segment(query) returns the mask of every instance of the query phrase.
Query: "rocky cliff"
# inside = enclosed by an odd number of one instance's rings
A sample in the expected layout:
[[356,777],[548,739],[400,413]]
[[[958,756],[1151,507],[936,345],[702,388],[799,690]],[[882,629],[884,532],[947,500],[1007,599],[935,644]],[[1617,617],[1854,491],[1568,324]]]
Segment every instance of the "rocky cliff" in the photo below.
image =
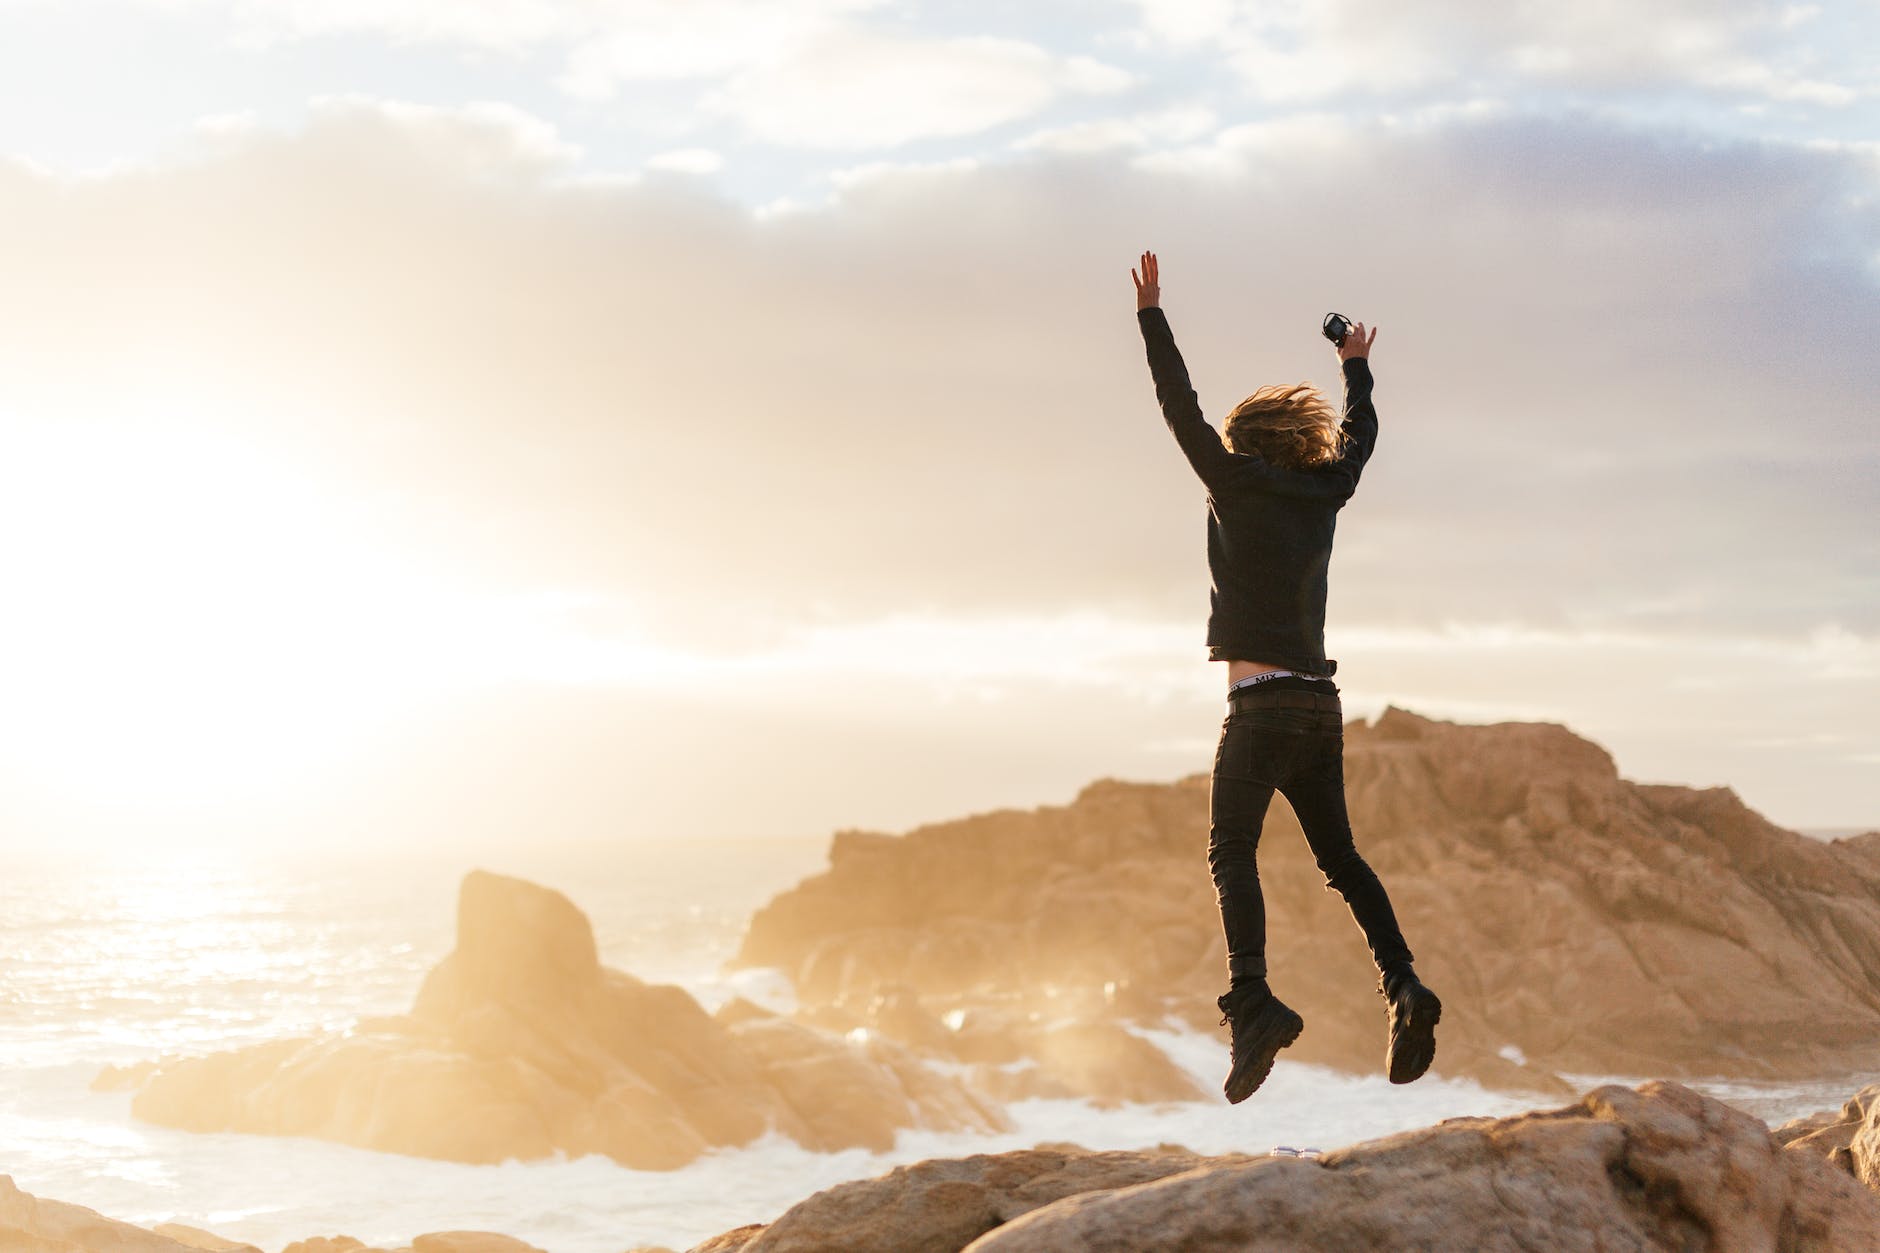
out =
[[[1774,826],[1726,790],[1642,784],[1621,779],[1605,750],[1555,724],[1456,725],[1394,710],[1347,728],[1346,781],[1357,843],[1388,886],[1423,974],[1446,1002],[1436,1068],[1509,1087],[1548,1087],[1551,1073],[1833,1077],[1868,1067],[1880,1046],[1880,851],[1871,835],[1826,844]],[[1068,805],[987,813],[894,836],[850,831],[833,838],[828,870],[776,898],[752,918],[738,962],[787,970],[805,1003],[832,1024],[866,1021],[883,998],[922,1009],[901,1024],[970,1023],[975,1015],[1110,1011],[1147,1020],[1169,1013],[1212,1027],[1225,978],[1218,914],[1205,860],[1209,778],[1200,774],[1172,784],[1092,783]],[[1361,1071],[1382,1068],[1384,1016],[1365,949],[1340,897],[1324,889],[1289,808],[1276,797],[1261,847],[1274,987],[1305,1015],[1306,1032],[1287,1056]]]

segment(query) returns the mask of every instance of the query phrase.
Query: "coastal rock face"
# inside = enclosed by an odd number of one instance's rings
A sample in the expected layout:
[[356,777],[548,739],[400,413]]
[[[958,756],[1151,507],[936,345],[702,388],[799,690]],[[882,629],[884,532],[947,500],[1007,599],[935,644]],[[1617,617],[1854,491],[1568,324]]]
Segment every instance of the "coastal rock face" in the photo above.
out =
[[82,1206],[39,1198],[20,1190],[9,1175],[0,1175],[0,1250],[18,1250],[22,1253],[197,1253],[195,1247],[130,1224],[116,1222]]
[[[1623,781],[1602,748],[1549,724],[1455,725],[1389,709],[1377,722],[1347,727],[1346,781],[1357,844],[1387,885],[1424,977],[1445,999],[1436,1068],[1508,1088],[1559,1086],[1550,1072],[1814,1077],[1868,1066],[1880,1031],[1880,862],[1871,835],[1827,844],[1772,826],[1725,789],[1696,790]],[[1226,971],[1217,904],[1205,862],[1209,778],[1202,773],[1173,784],[1092,783],[1070,805],[994,812],[890,836],[846,831],[833,838],[829,869],[775,898],[752,918],[737,961],[787,971],[807,1009],[864,1005],[886,988],[909,988],[932,1020],[967,1021],[975,1011],[1093,1013],[1152,1021],[1167,1013],[1213,1028]],[[1371,1071],[1382,1069],[1386,1019],[1367,951],[1342,899],[1324,888],[1289,807],[1276,796],[1260,847],[1273,985],[1308,1023],[1287,1058]]]
[[900,1128],[997,1130],[1007,1125],[997,1107],[883,1039],[860,1045],[799,1026],[787,1033],[719,1023],[681,988],[650,984],[599,964],[588,920],[564,895],[523,881],[478,871],[462,882],[457,949],[427,975],[410,1015],[371,1020],[344,1034],[286,1040],[200,1057],[165,1060],[143,1079],[131,1106],[138,1117],[188,1130],[307,1135],[375,1149],[468,1162],[598,1153],[641,1169],[677,1168],[713,1145],[746,1144],[772,1127],[813,1148],[886,1147]]
[[1046,1147],[999,1154],[930,1161],[898,1168],[881,1177],[845,1183],[819,1193],[790,1209],[772,1224],[741,1227],[694,1247],[689,1253],[929,1253],[957,1253],[981,1235],[1025,1213],[1075,1194],[1137,1185],[1195,1169],[1252,1160],[1238,1155],[1210,1159],[1170,1146],[1148,1151],[1092,1152],[1075,1147]]
[[1479,1250],[1483,1253],[1639,1249],[1850,1251],[1880,1248],[1880,1200],[1815,1157],[1782,1151],[1760,1121],[1673,1083],[1649,1083],[1637,1089],[1600,1087],[1571,1107],[1501,1119],[1462,1119],[1325,1154],[1320,1160],[1281,1158],[1200,1170],[1144,1186],[1070,1198],[1014,1221],[967,1246],[971,1253],[1111,1253],[1157,1247],[1199,1253],[1310,1249]]

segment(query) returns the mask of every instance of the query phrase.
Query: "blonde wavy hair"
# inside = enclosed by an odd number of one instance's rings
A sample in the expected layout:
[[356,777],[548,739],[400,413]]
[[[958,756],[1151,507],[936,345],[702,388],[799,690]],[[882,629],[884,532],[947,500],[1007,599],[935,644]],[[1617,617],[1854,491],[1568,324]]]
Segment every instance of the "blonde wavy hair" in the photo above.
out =
[[1251,394],[1228,415],[1224,423],[1223,440],[1234,452],[1258,455],[1271,464],[1288,469],[1310,469],[1336,461],[1346,441],[1341,416],[1317,389],[1305,383],[1264,387]]

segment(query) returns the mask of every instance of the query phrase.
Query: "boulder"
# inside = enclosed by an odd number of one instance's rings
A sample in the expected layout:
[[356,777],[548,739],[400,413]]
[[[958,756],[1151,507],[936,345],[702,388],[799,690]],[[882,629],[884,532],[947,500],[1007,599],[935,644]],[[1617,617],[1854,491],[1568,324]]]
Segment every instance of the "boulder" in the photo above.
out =
[[1205,1158],[1172,1146],[1143,1151],[1097,1152],[1066,1146],[925,1162],[897,1168],[881,1177],[841,1184],[797,1204],[771,1224],[739,1228],[694,1247],[689,1253],[918,1253],[956,1253],[981,1235],[1020,1215],[1072,1195],[1096,1189],[1114,1189],[1174,1175],[1201,1165],[1243,1161],[1243,1157]]
[[491,1233],[470,1231],[450,1231],[420,1235],[411,1242],[411,1253],[545,1253],[537,1247],[509,1236]]
[[[561,892],[478,870],[461,884],[456,949],[425,977],[411,1014],[373,1019],[344,1032],[282,1040],[198,1057],[164,1058],[142,1076],[131,1107],[139,1118],[189,1130],[306,1135],[379,1150],[472,1163],[598,1153],[638,1169],[676,1169],[713,1146],[746,1144],[772,1128],[817,1148],[888,1147],[899,1129],[1002,1130],[1008,1125],[998,1108],[888,1040],[847,1040],[764,1014],[734,1013],[716,1019],[679,987],[654,985],[599,964],[589,920]],[[109,1082],[123,1081],[130,1072],[113,1070]]]
[[[1511,1090],[1566,1092],[1560,1072],[1811,1078],[1869,1066],[1880,1023],[1880,836],[1822,842],[1773,826],[1728,791],[1630,783],[1600,747],[1552,724],[1457,725],[1390,708],[1376,723],[1347,726],[1346,785],[1357,843],[1386,884],[1424,977],[1445,999],[1436,1068]],[[827,869],[774,898],[751,918],[736,963],[781,968],[794,980],[805,1019],[883,1000],[878,1026],[917,1047],[937,1048],[931,1023],[1022,1004],[1152,1023],[1166,1015],[1214,1031],[1226,967],[1218,910],[1206,865],[1208,776],[1164,784],[1093,782],[1068,805],[988,812],[891,836],[845,830],[832,839]],[[1273,984],[1309,1024],[1287,1058],[1376,1073],[1384,1064],[1385,1013],[1367,951],[1342,899],[1325,889],[1289,807],[1276,799],[1260,846]]]
[[1880,1200],[1813,1155],[1784,1152],[1760,1121],[1675,1083],[1649,1083],[1636,1089],[1598,1088],[1573,1106],[1501,1119],[1465,1118],[1310,1158],[1279,1157],[1201,1168],[1141,1186],[1075,1195],[1008,1222],[966,1246],[968,1253],[1117,1253],[1152,1248],[1198,1253],[1260,1253],[1309,1249],[1474,1250],[1483,1253],[1575,1253],[1622,1249],[1853,1251],[1880,1248]]

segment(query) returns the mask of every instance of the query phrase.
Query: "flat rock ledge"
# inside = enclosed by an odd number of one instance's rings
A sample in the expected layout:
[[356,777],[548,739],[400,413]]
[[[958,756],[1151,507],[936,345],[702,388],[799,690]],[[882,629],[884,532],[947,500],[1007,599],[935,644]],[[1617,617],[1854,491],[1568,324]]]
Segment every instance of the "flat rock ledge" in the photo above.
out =
[[1817,1152],[1789,1150],[1757,1119],[1674,1082],[1650,1082],[1639,1087],[1601,1086],[1570,1106],[1499,1119],[1465,1118],[1327,1153],[1324,1157],[1200,1158],[1179,1149],[1132,1155],[1039,1150],[921,1164],[817,1193],[768,1225],[739,1228],[697,1245],[690,1253],[797,1253],[887,1249],[924,1253],[1130,1253],[1149,1248],[1209,1253],[1314,1249],[1505,1253],[1592,1253],[1613,1250],[1780,1250],[1784,1253],[1869,1253],[1880,1248],[1880,1195]]

